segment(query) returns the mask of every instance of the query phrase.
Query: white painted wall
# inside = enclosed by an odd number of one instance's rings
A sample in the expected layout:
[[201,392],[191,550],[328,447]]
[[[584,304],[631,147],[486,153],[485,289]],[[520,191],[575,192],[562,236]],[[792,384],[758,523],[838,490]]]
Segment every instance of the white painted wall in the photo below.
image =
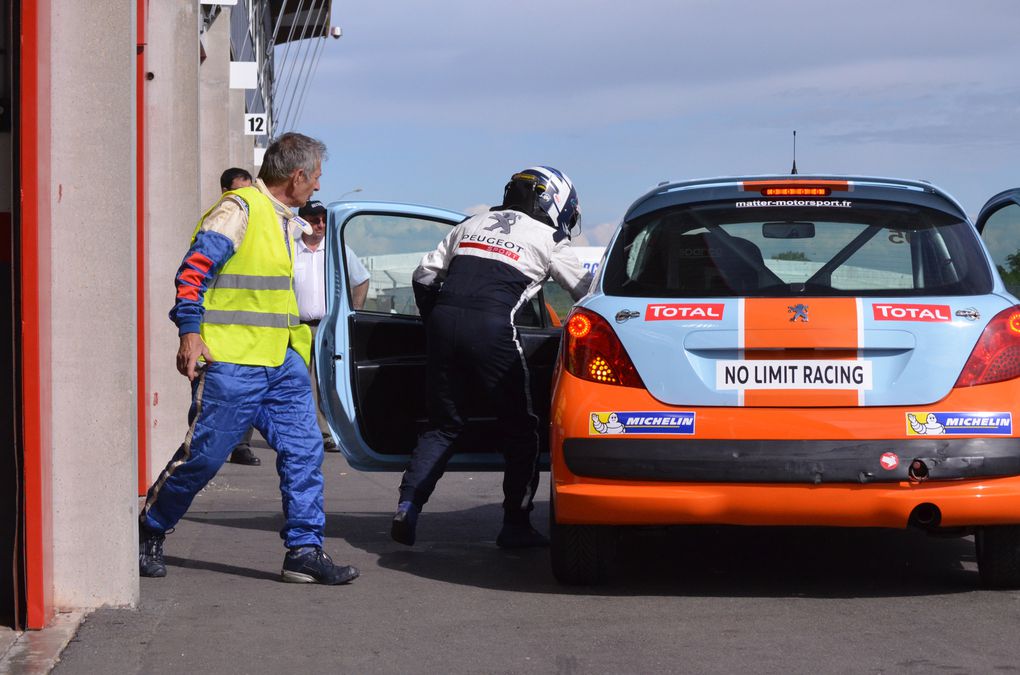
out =
[[[204,206],[218,194],[218,174],[229,165],[252,169],[253,137],[243,136],[244,91],[227,89],[229,15],[221,14],[207,39],[207,64],[199,66],[199,5],[193,0],[150,1],[145,69],[154,76],[144,83],[146,118],[146,279],[144,288],[136,288],[136,189],[135,104],[136,0],[91,0],[87,3],[48,0],[52,10],[51,154],[52,234],[52,459],[53,601],[57,608],[135,605],[140,597],[137,560],[137,451],[136,293],[144,294],[147,328],[147,426],[150,434],[149,479],[156,477],[185,435],[190,393],[189,381],[176,372],[177,330],[167,317],[174,300],[173,279]],[[0,191],[0,207],[10,202],[10,190]]]
[[53,598],[56,608],[134,605],[140,596],[137,566],[135,298],[135,157],[134,138],[135,0],[93,0],[87,3],[52,0],[51,136],[52,254],[52,462]]
[[173,279],[185,253],[202,208],[200,85],[198,3],[193,0],[162,0],[149,3],[147,69],[155,77],[146,82],[148,217],[147,242],[147,339],[149,420],[149,483],[153,481],[183,440],[186,431],[190,392],[189,382],[175,370],[175,358],[179,343],[176,326],[167,318],[174,301]]
[[[229,13],[220,13],[203,37],[206,58],[199,67],[200,89],[200,172],[201,203],[204,210],[220,196],[219,178],[222,172],[229,167],[230,128],[229,81],[230,46]],[[251,171],[250,165],[241,166]]]

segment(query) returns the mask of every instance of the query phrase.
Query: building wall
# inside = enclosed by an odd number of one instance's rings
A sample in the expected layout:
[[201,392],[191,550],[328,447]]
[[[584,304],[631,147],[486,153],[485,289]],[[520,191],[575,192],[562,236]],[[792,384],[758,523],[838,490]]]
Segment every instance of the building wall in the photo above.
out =
[[[176,372],[177,330],[166,316],[174,301],[173,279],[202,210],[217,196],[219,172],[230,165],[253,169],[253,137],[243,136],[244,91],[229,89],[229,14],[224,10],[206,37],[207,60],[200,65],[199,4],[194,0],[91,0],[87,2],[41,0],[28,4],[39,17],[39,39],[28,43],[43,50],[32,61],[46,65],[30,83],[42,87],[26,115],[35,125],[24,133],[32,161],[23,163],[33,175],[23,175],[25,228],[35,236],[31,285],[39,320],[25,323],[41,346],[25,380],[38,376],[38,415],[24,421],[32,457],[25,467],[27,494],[26,537],[29,541],[29,625],[39,629],[56,608],[136,605],[138,600],[137,535],[140,429],[148,431],[149,443],[141,457],[151,482],[185,437],[190,383]],[[138,31],[136,10],[147,7],[144,59],[148,76],[137,82]],[[139,155],[144,166],[144,239],[138,236],[136,217]],[[0,210],[8,207],[13,191],[0,189]],[[146,391],[138,392],[139,367],[144,368]],[[139,414],[138,393],[145,394],[146,409]],[[136,146],[139,129],[144,129],[144,150]],[[135,105],[142,95],[144,124]],[[145,326],[137,319],[140,296]],[[135,250],[144,241],[144,256]]]
[[176,371],[175,358],[179,343],[177,329],[167,317],[174,300],[173,279],[185,253],[202,208],[203,179],[200,146],[202,133],[200,109],[199,6],[194,0],[162,0],[149,3],[147,67],[153,78],[146,81],[147,173],[147,337],[149,428],[148,475],[150,484],[183,440],[186,429],[190,392],[189,381]]
[[135,604],[139,596],[136,551],[136,342],[134,265],[135,155],[133,129],[135,54],[134,0],[92,0],[86,3],[50,1],[51,17],[50,193],[53,228],[51,255],[52,462],[53,603],[57,608]]
[[228,10],[216,18],[203,37],[206,58],[201,64],[199,74],[200,79],[201,201],[203,208],[213,203],[220,193],[219,178],[223,170],[233,165],[228,164],[230,137],[230,107],[228,102],[229,84],[230,43]]
[[167,317],[174,300],[173,281],[199,217],[218,198],[220,173],[235,165],[253,173],[253,137],[243,136],[244,90],[229,90],[230,36],[230,9],[226,6],[201,38],[206,59],[200,60],[200,14],[194,0],[163,0],[149,4],[147,69],[154,77],[146,81],[148,214],[147,231],[147,288],[149,420],[148,480],[151,484],[181,443],[186,430],[190,391],[189,382],[175,370],[175,357],[179,342],[176,328]]
[[248,136],[244,134],[243,121],[246,110],[245,105],[245,90],[239,89],[230,89],[227,95],[227,102],[231,123],[229,134],[228,164],[248,169],[256,177],[258,167],[253,165],[254,148],[255,136]]

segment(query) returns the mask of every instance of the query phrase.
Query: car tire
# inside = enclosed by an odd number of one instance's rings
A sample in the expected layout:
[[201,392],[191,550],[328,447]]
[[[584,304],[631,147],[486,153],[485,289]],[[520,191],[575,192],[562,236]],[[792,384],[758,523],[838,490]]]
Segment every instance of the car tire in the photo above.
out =
[[984,588],[1009,589],[1020,588],[1020,526],[1011,525],[1007,526],[987,526],[978,528],[976,535],[976,554],[981,583]]
[[610,528],[592,525],[569,525],[556,523],[554,502],[550,499],[550,549],[552,572],[557,581],[566,585],[594,585],[603,581],[608,577],[615,546]]

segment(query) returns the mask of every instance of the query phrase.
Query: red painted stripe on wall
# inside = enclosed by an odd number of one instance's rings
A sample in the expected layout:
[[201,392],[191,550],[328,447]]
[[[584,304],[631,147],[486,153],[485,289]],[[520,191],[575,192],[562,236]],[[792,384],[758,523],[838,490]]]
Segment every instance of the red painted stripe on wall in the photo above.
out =
[[50,253],[51,249],[50,172],[51,141],[50,60],[50,2],[29,0],[21,3],[20,66],[18,157],[20,172],[20,219],[16,226],[20,241],[19,252],[21,267],[20,287],[22,395],[22,433],[24,457],[24,571],[26,597],[25,624],[28,629],[43,629],[53,616],[52,593],[52,523],[51,390],[51,334],[48,310],[51,306],[51,286]]

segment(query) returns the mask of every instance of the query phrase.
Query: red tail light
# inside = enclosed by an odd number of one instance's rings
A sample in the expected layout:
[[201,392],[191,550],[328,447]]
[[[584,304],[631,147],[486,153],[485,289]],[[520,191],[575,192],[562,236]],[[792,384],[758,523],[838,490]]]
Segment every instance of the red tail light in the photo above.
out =
[[621,342],[609,324],[601,316],[585,309],[577,308],[568,317],[565,332],[564,365],[567,371],[579,378],[597,383],[644,388],[643,383]]
[[959,388],[987,384],[1020,377],[1020,306],[1015,306],[997,314],[987,325],[972,352],[955,386]]

